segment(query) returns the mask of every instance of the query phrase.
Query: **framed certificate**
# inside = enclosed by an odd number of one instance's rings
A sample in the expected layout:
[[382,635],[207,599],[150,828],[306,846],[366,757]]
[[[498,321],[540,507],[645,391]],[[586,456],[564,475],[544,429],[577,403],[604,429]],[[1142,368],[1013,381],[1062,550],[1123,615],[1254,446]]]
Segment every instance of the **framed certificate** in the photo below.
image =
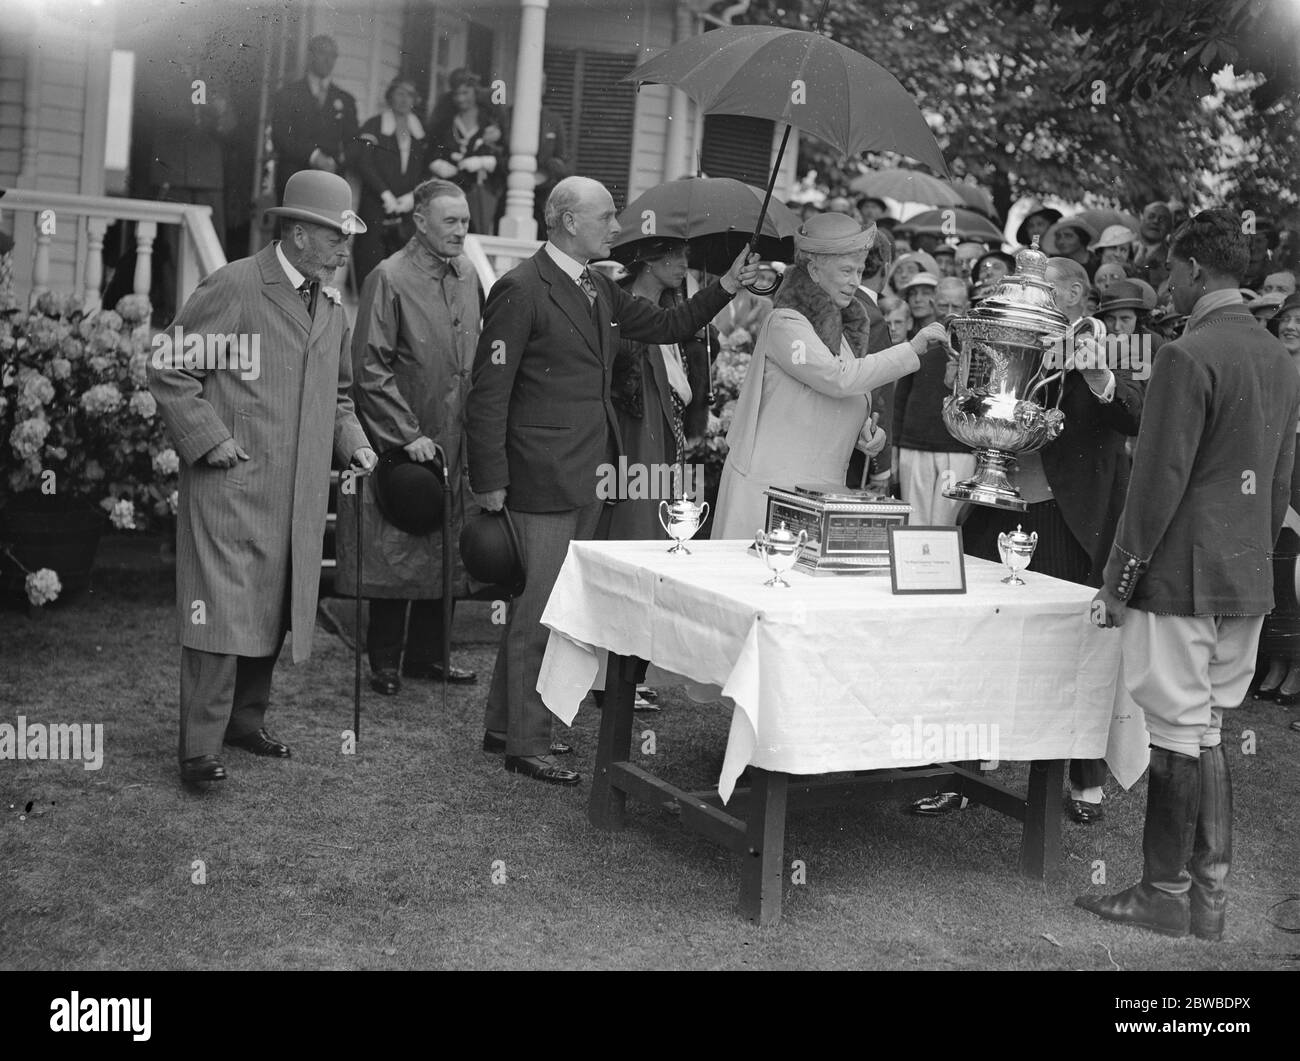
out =
[[952,526],[897,526],[889,528],[889,561],[892,593],[899,594],[966,593],[966,586],[961,528]]

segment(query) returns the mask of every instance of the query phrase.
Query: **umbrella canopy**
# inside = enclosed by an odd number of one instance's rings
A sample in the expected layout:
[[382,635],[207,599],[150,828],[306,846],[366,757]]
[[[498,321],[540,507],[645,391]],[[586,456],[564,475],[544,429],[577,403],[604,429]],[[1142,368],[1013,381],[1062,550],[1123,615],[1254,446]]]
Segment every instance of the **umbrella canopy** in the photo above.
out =
[[[725,273],[753,234],[765,191],[730,178],[691,178],[667,182],[649,190],[628,205],[618,217],[623,231],[612,246],[613,257],[626,262],[634,257],[636,244],[649,238],[670,238],[690,240],[690,266],[718,274]],[[788,262],[793,260],[793,239],[800,219],[780,202],[770,202],[755,249],[763,260]]]
[[818,33],[772,27],[723,27],[683,41],[635,68],[625,80],[678,86],[699,105],[701,113],[743,115],[783,122],[820,138],[848,157],[866,150],[892,151],[914,159],[946,175],[948,170],[937,143],[915,101],[894,76],[874,61]]
[[1084,210],[1069,216],[1066,220],[1081,222],[1087,226],[1093,233],[1099,234],[1106,228],[1112,225],[1121,225],[1137,232],[1141,226],[1138,220],[1133,214],[1113,209],[1100,208]]
[[954,207],[926,211],[901,222],[899,226],[920,234],[931,234],[941,236],[955,236],[960,239],[1002,244],[1004,234],[993,224],[982,216],[969,209]]
[[962,204],[992,219],[996,219],[997,215],[991,194],[985,189],[976,185],[963,181],[955,180],[948,182],[950,186],[963,200]]
[[936,206],[964,206],[965,202],[961,194],[949,183],[917,170],[904,170],[897,167],[861,174],[850,183],[850,190],[863,195],[892,198],[900,201],[930,204]]

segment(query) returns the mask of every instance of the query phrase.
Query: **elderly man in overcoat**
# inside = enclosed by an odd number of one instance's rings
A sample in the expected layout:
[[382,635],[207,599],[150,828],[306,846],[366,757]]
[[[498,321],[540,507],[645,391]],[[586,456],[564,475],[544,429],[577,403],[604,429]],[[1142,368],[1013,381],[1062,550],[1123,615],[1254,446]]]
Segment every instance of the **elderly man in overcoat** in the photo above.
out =
[[[321,287],[346,263],[351,233],[360,229],[345,179],[309,170],[291,178],[280,208],[282,238],[252,257],[232,262],[207,277],[184,306],[168,335],[194,337],[180,349],[169,343],[155,349],[149,369],[150,387],[182,461],[177,532],[177,613],[182,644],[179,754],[183,781],[218,781],[227,775],[219,754],[224,742],[259,755],[288,758],[289,748],[269,735],[264,726],[273,669],[287,628],[291,628],[294,663],[307,660],[312,644],[332,457],[355,472],[368,471],[377,460],[355,416],[351,397],[350,329],[337,291]],[[231,344],[240,342],[253,357],[230,357]]]
[[[456,546],[464,513],[464,411],[478,338],[483,292],[476,272],[462,252],[470,215],[464,191],[450,181],[425,180],[413,190],[416,234],[403,249],[380,262],[363,285],[352,350],[355,400],[364,431],[382,453],[401,447],[414,462],[433,462],[439,446],[447,462],[452,510],[453,586],[442,585],[442,533],[409,534],[382,515],[374,488],[361,494],[363,548],[362,593],[370,599],[368,645],[372,688],[386,696],[399,692],[402,678],[441,679],[448,661],[442,659],[444,594],[465,591],[465,578]],[[337,584],[340,593],[355,594],[355,493],[339,498]],[[455,683],[474,682],[475,673],[452,666],[446,676]]]

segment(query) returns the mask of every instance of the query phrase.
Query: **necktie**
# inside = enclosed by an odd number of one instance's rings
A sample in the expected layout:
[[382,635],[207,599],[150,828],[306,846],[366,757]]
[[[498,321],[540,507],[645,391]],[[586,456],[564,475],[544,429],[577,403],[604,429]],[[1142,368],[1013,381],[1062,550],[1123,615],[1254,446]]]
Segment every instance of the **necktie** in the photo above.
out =
[[601,325],[597,297],[597,290],[589,269],[584,268],[579,279],[579,284],[588,299],[593,322],[599,331]]
[[299,294],[308,310],[309,314],[313,316],[312,308],[316,293],[320,286],[319,281],[305,282],[297,289]]

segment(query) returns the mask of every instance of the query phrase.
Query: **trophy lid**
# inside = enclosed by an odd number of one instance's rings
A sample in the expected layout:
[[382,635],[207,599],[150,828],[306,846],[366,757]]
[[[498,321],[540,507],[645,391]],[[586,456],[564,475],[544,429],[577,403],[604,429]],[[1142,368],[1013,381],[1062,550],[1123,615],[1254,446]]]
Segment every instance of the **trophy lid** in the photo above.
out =
[[992,294],[956,322],[957,325],[979,323],[1022,328],[1038,334],[1062,334],[1068,326],[1067,318],[1056,305],[1053,286],[1047,281],[1045,274],[1049,258],[1038,247],[1038,237],[1034,236],[1031,247],[1023,249],[1016,256],[1016,271],[1004,277]]
[[1024,531],[1018,523],[1014,532],[1005,532],[999,537],[1005,537],[1007,546],[1027,546],[1036,542],[1036,536]]
[[682,497],[671,502],[668,506],[670,512],[674,514],[695,514],[701,509],[700,505],[693,502],[687,497]]
[[788,529],[786,522],[782,519],[777,529],[767,532],[766,541],[769,546],[783,546],[796,544],[798,540],[797,536]]

